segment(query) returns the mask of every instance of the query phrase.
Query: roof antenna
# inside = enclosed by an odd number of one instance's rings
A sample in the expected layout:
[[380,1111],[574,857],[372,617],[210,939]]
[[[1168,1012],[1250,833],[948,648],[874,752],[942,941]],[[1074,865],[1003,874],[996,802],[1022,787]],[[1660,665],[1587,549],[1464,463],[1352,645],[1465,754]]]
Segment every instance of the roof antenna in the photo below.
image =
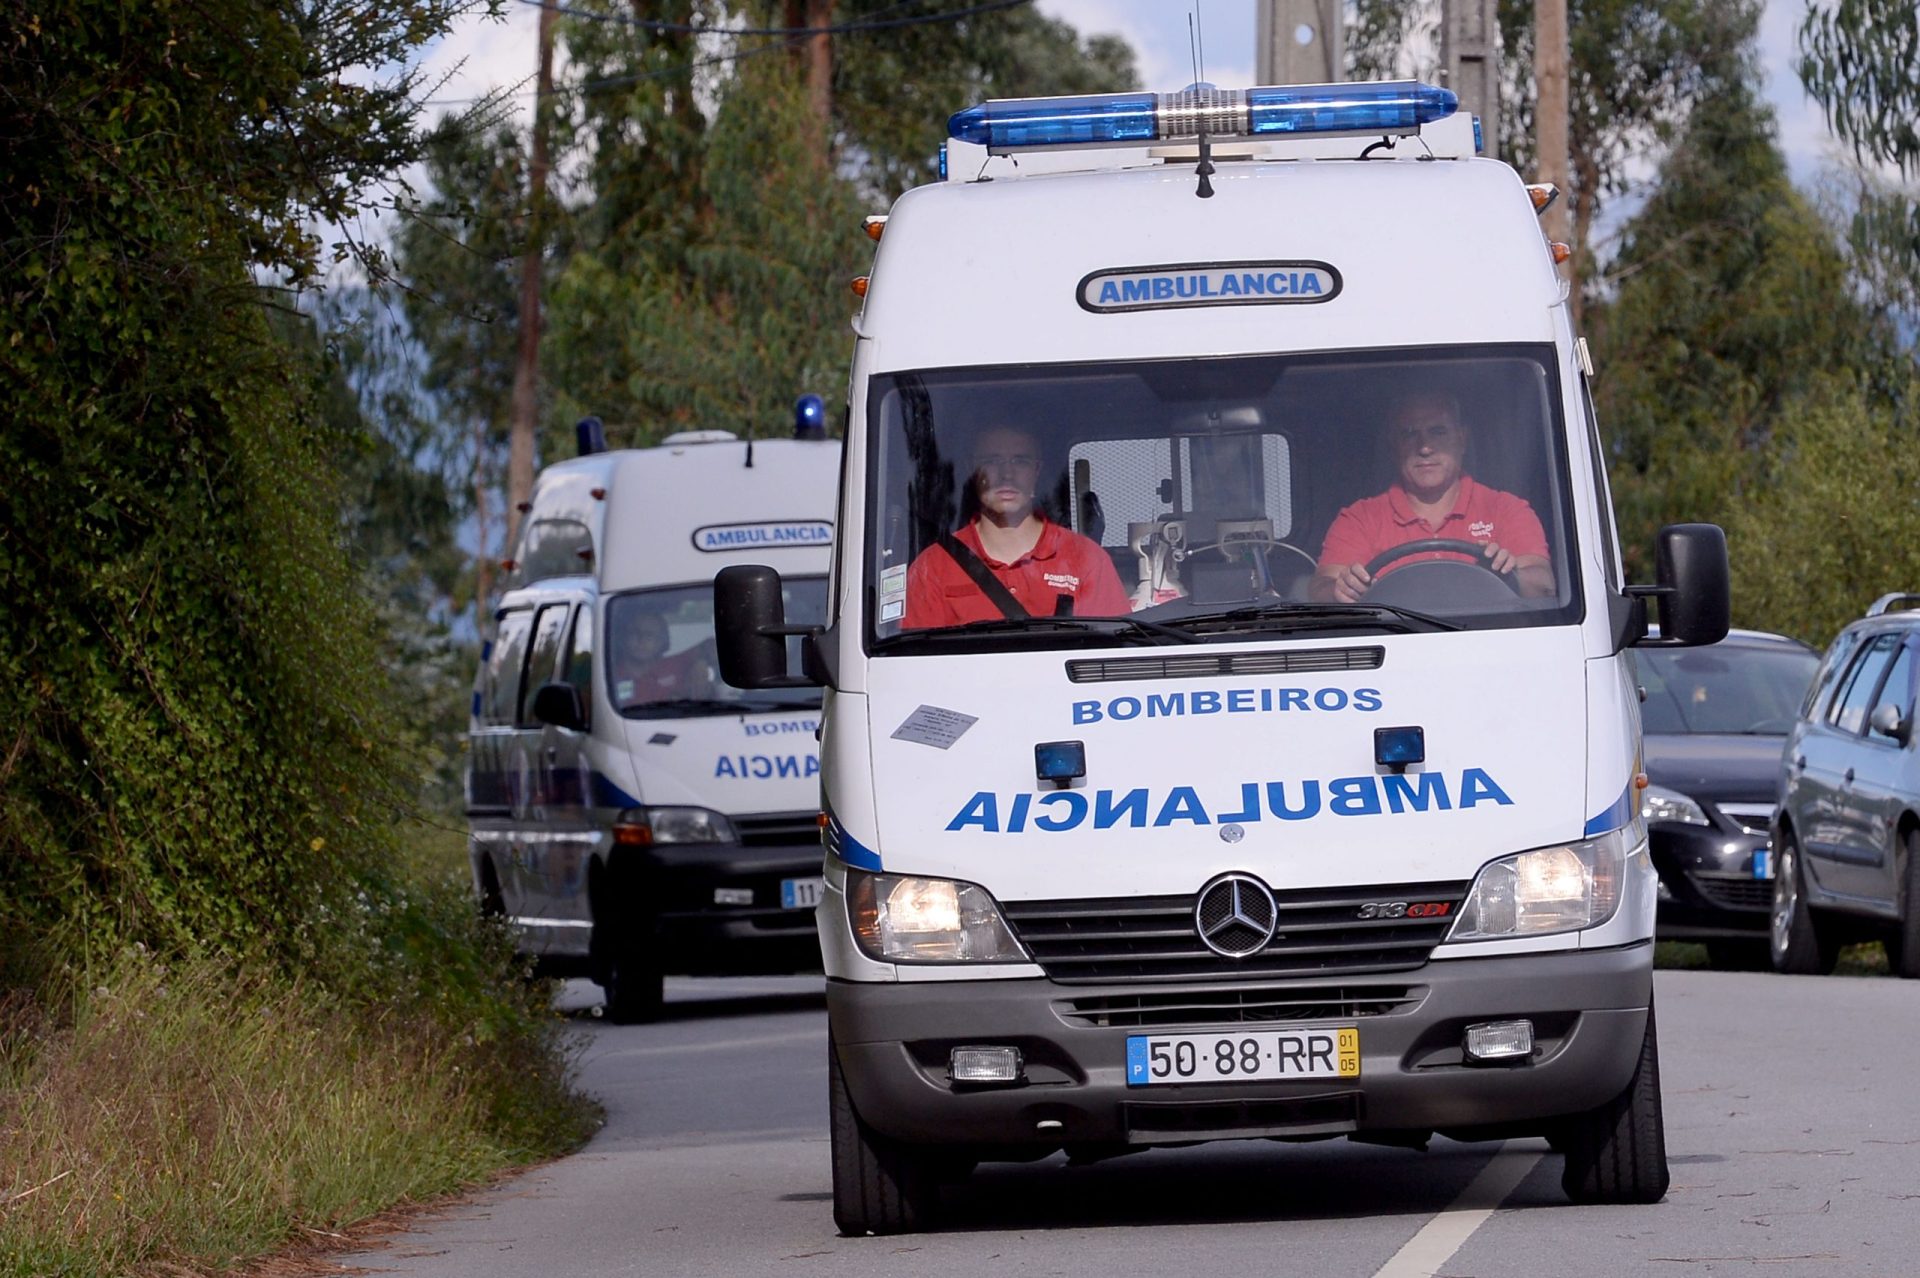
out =
[[1196,168],[1198,181],[1196,196],[1202,199],[1212,198],[1214,192],[1210,179],[1215,170],[1211,156],[1211,144],[1207,131],[1207,112],[1213,98],[1204,81],[1203,33],[1198,19],[1200,0],[1196,0],[1194,9],[1189,15],[1190,51],[1194,66],[1195,81],[1191,91],[1195,99],[1195,116],[1198,146],[1198,162]]

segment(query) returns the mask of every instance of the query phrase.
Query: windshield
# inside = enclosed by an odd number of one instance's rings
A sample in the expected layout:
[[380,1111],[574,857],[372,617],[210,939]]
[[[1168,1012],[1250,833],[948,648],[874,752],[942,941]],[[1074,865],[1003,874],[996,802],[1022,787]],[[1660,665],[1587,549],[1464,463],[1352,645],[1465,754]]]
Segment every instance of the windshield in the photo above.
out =
[[1702,733],[1784,735],[1791,730],[1820,658],[1813,652],[1784,644],[1759,646],[1725,644],[1673,652],[1649,647],[1637,650],[1646,697],[1643,707],[1643,730],[1650,734],[1697,734]]
[[[660,718],[770,710],[816,708],[821,704],[819,688],[805,687],[747,691],[732,688],[720,680],[715,652],[712,584],[706,583],[631,592],[613,597],[606,603],[606,674],[610,701],[628,718]],[[782,579],[787,621],[795,626],[824,623],[827,587],[825,577],[790,577]],[[798,637],[789,640],[789,665],[799,669]]]
[[868,412],[876,443],[866,570],[876,651],[965,643],[1194,642],[1220,636],[1305,630],[1400,631],[1540,625],[1578,619],[1555,352],[1547,345],[932,371],[875,377]]

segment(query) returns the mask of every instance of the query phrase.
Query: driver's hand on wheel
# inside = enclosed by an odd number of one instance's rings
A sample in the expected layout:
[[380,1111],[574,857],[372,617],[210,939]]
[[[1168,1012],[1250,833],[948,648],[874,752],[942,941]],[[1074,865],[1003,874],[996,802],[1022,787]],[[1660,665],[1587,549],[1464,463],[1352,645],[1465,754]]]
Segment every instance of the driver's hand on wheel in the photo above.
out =
[[1488,562],[1488,566],[1495,572],[1504,575],[1511,573],[1518,565],[1516,555],[1491,541],[1484,543],[1482,552]]
[[1356,603],[1372,584],[1372,578],[1362,564],[1348,564],[1340,567],[1332,577],[1332,592],[1335,599],[1345,603]]

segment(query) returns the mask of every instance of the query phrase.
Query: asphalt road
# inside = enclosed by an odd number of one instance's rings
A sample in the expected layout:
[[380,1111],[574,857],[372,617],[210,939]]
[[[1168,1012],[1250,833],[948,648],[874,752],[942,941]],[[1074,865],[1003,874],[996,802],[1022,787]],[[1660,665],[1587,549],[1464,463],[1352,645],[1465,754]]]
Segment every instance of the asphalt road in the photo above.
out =
[[577,982],[562,992],[583,1039],[580,1081],[606,1104],[607,1126],[582,1153],[525,1175],[377,1250],[336,1259],[343,1266],[430,1278],[727,1275],[1205,1275],[1364,1278],[1754,1274],[1783,1277],[1920,1274],[1920,985],[1888,978],[1793,978],[1764,973],[1662,972],[1657,976],[1671,1192],[1655,1207],[1569,1207],[1559,1189],[1560,1160],[1537,1139],[1472,1145],[1437,1140],[1425,1154],[1330,1141],[1295,1146],[1253,1140],[1148,1152],[1088,1166],[988,1164],[946,1195],[947,1226],[940,1234],[840,1239],[830,1219],[823,1000],[818,978],[669,982],[669,1017],[654,1025],[616,1028],[592,1017],[597,988]]

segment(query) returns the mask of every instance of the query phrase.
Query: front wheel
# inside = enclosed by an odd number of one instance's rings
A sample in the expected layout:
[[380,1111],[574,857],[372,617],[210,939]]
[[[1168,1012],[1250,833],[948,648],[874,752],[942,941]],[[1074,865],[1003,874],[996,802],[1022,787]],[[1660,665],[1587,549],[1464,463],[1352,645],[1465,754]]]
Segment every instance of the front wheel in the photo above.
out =
[[1887,945],[1890,966],[1898,976],[1909,979],[1920,979],[1920,830],[1909,830],[1904,837],[1904,861],[1900,892],[1901,916]]
[[1829,974],[1837,963],[1838,942],[1823,930],[1815,919],[1806,898],[1805,883],[1796,842],[1791,835],[1783,834],[1776,860],[1770,923],[1770,949],[1774,970],[1789,974]]
[[938,1179],[933,1158],[926,1152],[888,1138],[870,1128],[857,1114],[838,1059],[837,1046],[829,1035],[830,1133],[834,1222],[844,1236],[919,1232],[930,1225],[938,1200]]
[[1655,1010],[1649,1006],[1638,1066],[1620,1095],[1588,1112],[1567,1118],[1549,1140],[1566,1157],[1561,1185],[1571,1201],[1581,1204],[1645,1204],[1660,1201],[1669,1186],[1659,1079]]

